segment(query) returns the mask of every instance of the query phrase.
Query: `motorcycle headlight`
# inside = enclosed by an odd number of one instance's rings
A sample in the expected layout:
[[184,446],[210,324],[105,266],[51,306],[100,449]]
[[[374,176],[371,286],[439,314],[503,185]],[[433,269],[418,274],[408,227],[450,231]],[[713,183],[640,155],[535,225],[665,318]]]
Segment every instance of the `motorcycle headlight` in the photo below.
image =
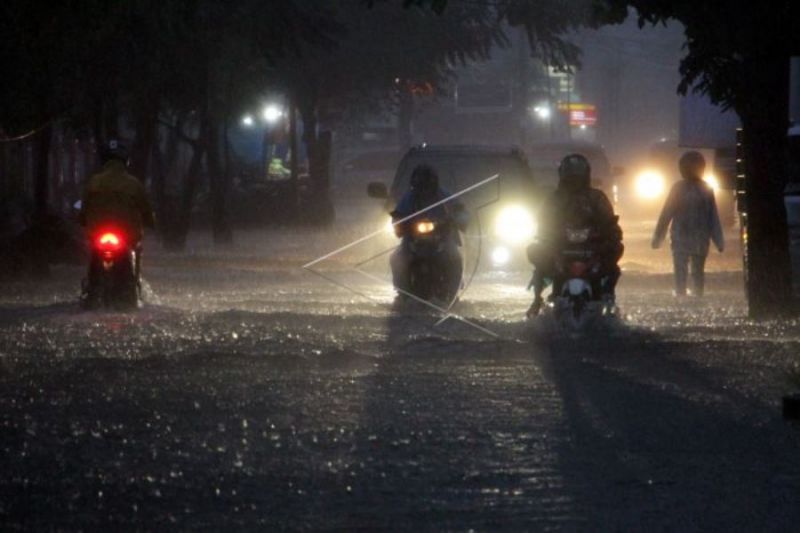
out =
[[416,224],[416,230],[418,234],[428,234],[434,231],[435,227],[434,223],[430,221],[421,221]]
[[491,257],[492,263],[496,266],[503,266],[507,264],[511,258],[511,253],[507,247],[501,246],[497,246],[491,253]]
[[652,199],[660,197],[663,193],[665,188],[665,178],[663,174],[657,170],[647,169],[636,176],[635,187],[638,197],[645,199]]
[[536,223],[532,214],[529,210],[522,206],[515,205],[503,208],[499,213],[495,222],[495,233],[498,238],[511,244],[518,244],[531,241],[535,235],[537,230]]

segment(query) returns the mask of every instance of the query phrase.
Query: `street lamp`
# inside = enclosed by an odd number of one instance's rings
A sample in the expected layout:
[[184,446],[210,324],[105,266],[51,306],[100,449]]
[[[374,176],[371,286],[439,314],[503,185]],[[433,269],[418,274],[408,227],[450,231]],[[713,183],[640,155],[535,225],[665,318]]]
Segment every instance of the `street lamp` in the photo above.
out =
[[552,112],[548,105],[544,104],[545,105],[540,105],[533,108],[534,113],[540,120],[544,121],[548,121],[551,117]]

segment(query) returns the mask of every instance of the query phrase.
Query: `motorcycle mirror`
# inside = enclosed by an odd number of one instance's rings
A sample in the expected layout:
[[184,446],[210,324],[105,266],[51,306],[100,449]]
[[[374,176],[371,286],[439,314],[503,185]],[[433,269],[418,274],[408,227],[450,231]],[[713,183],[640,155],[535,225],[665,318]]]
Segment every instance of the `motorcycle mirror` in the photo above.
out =
[[367,195],[372,198],[381,199],[388,199],[388,191],[385,184],[380,182],[370,182],[367,187]]

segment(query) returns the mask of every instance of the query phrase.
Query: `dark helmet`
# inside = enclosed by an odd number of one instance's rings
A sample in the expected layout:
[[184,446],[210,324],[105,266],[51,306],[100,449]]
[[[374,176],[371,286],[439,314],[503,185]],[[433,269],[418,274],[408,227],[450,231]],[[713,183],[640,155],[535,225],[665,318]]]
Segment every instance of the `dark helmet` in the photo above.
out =
[[588,188],[591,183],[591,167],[588,160],[582,154],[572,153],[563,158],[559,166],[558,172],[559,176],[559,188],[574,190]]
[[100,156],[103,163],[113,160],[119,160],[127,164],[129,157],[129,153],[125,144],[121,141],[117,139],[111,139],[100,150]]
[[410,186],[413,191],[430,194],[435,193],[439,188],[437,172],[431,167],[427,165],[418,165],[413,171],[410,180]]
[[705,171],[706,162],[702,154],[696,151],[688,151],[682,155],[679,161],[679,168],[682,176],[686,179],[701,179]]

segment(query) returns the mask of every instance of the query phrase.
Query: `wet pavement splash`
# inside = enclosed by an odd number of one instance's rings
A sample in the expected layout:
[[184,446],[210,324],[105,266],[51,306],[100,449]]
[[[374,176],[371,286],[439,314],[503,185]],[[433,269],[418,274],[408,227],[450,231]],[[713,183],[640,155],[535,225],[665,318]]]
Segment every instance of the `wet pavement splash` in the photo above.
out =
[[149,303],[137,313],[79,312],[76,299],[80,269],[60,267],[51,282],[9,282],[0,303],[0,519],[3,529],[217,529],[231,527],[250,529],[589,530],[793,530],[800,521],[800,428],[780,419],[780,396],[792,388],[788,377],[798,366],[800,322],[755,323],[747,319],[735,272],[710,273],[707,299],[678,301],[669,294],[669,277],[660,272],[628,271],[619,290],[624,323],[605,334],[574,338],[552,334],[521,320],[530,296],[524,291],[526,273],[480,273],[456,311],[499,334],[495,339],[452,319],[434,327],[438,317],[417,309],[395,309],[391,289],[346,272],[334,272],[374,297],[370,302],[306,274],[297,265],[248,256],[226,258],[202,253],[189,257],[156,255],[148,266]]

